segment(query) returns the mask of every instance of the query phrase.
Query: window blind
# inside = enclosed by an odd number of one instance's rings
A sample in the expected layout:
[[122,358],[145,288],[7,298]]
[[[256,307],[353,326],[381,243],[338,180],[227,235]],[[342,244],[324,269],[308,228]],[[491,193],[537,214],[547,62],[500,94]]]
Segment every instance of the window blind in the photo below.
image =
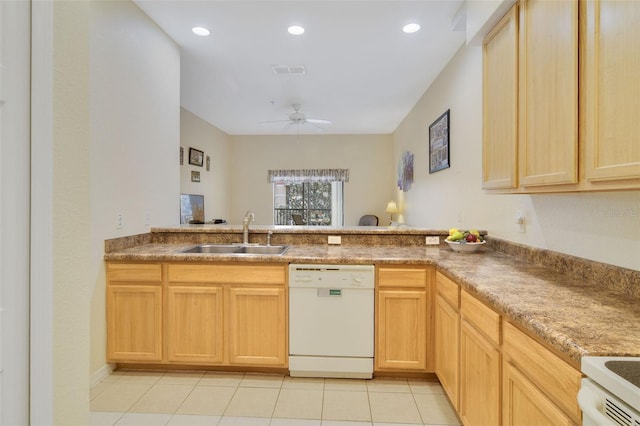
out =
[[335,182],[339,181],[344,182],[349,182],[349,169],[300,169],[296,170],[268,170],[268,183],[285,184],[308,182]]

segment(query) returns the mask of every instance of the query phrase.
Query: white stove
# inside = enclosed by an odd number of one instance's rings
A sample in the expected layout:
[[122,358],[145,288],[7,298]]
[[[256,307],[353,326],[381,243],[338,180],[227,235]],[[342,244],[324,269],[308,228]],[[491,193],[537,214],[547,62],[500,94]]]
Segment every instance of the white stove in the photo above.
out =
[[609,425],[640,426],[640,357],[594,357],[588,356],[581,359],[581,371],[588,377],[583,379],[578,397],[579,404],[583,412],[583,426],[589,426],[594,425],[605,426]]

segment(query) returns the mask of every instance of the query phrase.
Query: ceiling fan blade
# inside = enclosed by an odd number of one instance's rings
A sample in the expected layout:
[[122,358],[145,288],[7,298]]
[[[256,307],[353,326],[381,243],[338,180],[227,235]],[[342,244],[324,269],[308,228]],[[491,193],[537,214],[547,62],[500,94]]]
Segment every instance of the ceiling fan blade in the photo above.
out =
[[307,118],[306,121],[313,124],[332,124],[331,120],[321,119]]
[[307,119],[305,123],[313,127],[319,131],[323,131],[325,129],[320,126],[319,126],[313,122],[312,122],[308,120]]
[[291,121],[289,120],[275,120],[273,121],[262,121],[258,122],[258,124],[262,124],[279,123],[287,123]]

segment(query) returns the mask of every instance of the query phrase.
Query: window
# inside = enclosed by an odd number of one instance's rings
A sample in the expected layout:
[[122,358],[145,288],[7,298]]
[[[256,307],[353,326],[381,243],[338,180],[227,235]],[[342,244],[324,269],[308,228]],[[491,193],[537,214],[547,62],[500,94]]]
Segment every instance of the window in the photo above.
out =
[[343,182],[303,182],[299,183],[274,183],[274,225],[291,225],[295,223],[292,215],[299,214],[306,225],[321,226],[341,226],[343,222],[342,200]]
[[343,183],[349,181],[349,169],[303,169],[301,170],[268,170],[268,182],[273,183],[274,205],[274,225],[304,224],[318,226],[343,226]]

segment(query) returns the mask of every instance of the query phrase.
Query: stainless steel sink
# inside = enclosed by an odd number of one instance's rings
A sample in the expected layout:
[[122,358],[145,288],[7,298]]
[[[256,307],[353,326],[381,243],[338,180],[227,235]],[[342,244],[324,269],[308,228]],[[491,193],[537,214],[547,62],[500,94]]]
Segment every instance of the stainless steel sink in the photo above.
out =
[[241,255],[282,255],[289,249],[290,245],[256,245],[250,244],[246,245],[234,244],[201,244],[180,250],[180,253],[200,254],[218,254]]
[[248,245],[242,247],[243,251],[240,253],[249,254],[272,255],[282,255],[288,250],[290,246],[286,245],[268,245],[270,246],[262,245]]

